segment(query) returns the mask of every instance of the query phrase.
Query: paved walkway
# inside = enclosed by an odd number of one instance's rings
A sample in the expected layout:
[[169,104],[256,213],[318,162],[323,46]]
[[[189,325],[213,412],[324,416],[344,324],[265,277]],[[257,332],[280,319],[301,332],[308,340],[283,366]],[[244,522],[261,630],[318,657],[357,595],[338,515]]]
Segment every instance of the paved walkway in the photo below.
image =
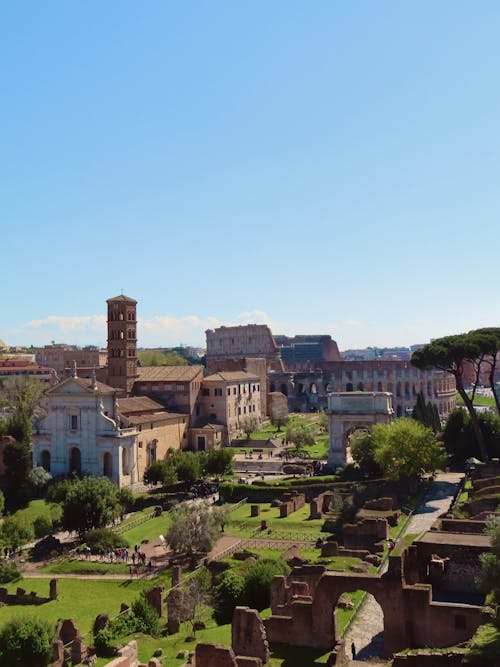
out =
[[[354,642],[357,654],[356,661],[350,661],[351,667],[369,661],[373,666],[372,657],[383,655],[383,618],[381,608],[371,595],[367,595],[362,609],[345,637],[346,645],[349,652],[352,641]],[[464,474],[450,473],[439,473],[422,502],[410,520],[404,532],[408,534],[420,535],[429,530],[436,519],[447,511]]]

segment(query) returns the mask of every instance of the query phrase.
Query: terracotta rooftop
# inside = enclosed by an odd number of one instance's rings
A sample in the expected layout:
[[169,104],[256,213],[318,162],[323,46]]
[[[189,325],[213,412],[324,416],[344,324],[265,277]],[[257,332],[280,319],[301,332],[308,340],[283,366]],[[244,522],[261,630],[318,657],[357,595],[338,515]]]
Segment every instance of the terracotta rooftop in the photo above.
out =
[[[64,380],[50,389],[48,393],[56,393],[61,390],[61,388],[68,384],[72,382],[76,383],[93,393],[92,385],[94,381],[90,378],[81,378],[79,377],[75,378],[71,377]],[[103,394],[114,394],[118,391],[117,389],[98,381],[97,380],[96,385],[98,393]]]
[[123,294],[114,297],[107,300],[107,303],[114,302],[126,302],[135,304],[138,302],[137,301]]
[[119,411],[125,415],[136,412],[160,411],[164,411],[164,406],[148,397],[138,396],[140,397],[132,397],[119,399]]
[[237,382],[241,381],[246,382],[257,380],[260,378],[257,375],[249,373],[245,371],[224,371],[220,372],[214,373],[205,377],[202,381],[214,381]]
[[132,415],[126,418],[129,423],[135,425],[141,425],[145,423],[152,423],[159,422],[167,420],[174,420],[185,419],[187,423],[188,415],[186,414],[182,414],[163,412],[157,412],[159,413],[148,415]]
[[138,377],[136,382],[150,382],[154,381],[167,382],[171,382],[176,381],[185,382],[194,380],[199,374],[203,372],[203,366],[199,365],[191,366],[160,366],[138,367],[137,370]]

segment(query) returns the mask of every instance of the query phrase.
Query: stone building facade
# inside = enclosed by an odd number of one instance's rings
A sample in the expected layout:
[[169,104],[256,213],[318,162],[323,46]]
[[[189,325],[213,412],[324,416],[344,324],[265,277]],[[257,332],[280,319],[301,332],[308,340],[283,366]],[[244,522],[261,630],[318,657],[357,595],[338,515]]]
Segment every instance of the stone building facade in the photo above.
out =
[[198,419],[197,424],[204,421],[208,423],[219,424],[224,427],[222,434],[222,445],[229,445],[232,439],[242,434],[246,422],[253,421],[257,427],[262,421],[263,415],[261,411],[261,388],[260,381],[257,375],[241,371],[227,371],[216,373],[206,376],[203,380],[196,411]]
[[90,378],[93,372],[105,367],[107,363],[107,350],[92,346],[78,347],[78,346],[63,344],[52,344],[36,350],[36,359],[38,363],[48,366],[55,371],[59,379],[62,380],[72,375],[74,362],[76,362],[78,377]]
[[250,324],[246,325],[229,327],[222,326],[214,330],[206,330],[206,336],[207,350],[206,355],[208,373],[213,372],[211,363],[224,359],[249,358],[255,357],[266,358],[268,370],[284,370],[279,348],[270,329],[267,325]]
[[155,460],[164,459],[169,448],[180,449],[188,447],[188,415],[166,413],[162,405],[148,398],[119,398],[119,390],[92,379],[80,378],[75,376],[60,383],[49,391],[48,416],[37,425],[33,437],[33,464],[42,466],[54,476],[65,476],[75,472],[79,474],[95,476],[106,476],[119,486],[126,486],[142,480],[146,467]]

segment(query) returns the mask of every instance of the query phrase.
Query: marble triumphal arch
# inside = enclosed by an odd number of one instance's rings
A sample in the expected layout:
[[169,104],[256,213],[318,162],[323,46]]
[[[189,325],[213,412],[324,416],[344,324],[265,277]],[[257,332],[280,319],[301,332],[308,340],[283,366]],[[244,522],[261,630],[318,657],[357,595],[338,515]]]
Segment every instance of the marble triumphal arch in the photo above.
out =
[[347,461],[347,449],[349,435],[356,429],[369,429],[376,423],[388,423],[393,419],[392,394],[387,392],[370,392],[358,391],[356,392],[341,392],[328,394],[329,443],[328,466],[333,467],[345,465]]

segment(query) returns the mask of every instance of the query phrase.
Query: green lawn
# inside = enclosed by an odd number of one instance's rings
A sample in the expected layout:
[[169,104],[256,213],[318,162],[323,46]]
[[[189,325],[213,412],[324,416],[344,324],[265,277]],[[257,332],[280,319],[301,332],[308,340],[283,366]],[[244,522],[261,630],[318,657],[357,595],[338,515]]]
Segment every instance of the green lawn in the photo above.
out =
[[[474,399],[474,405],[481,406],[486,406],[496,408],[495,401],[493,397],[489,397],[481,396],[476,395]],[[462,406],[464,405],[463,401],[460,395],[458,393],[456,396],[457,405]],[[467,395],[471,398],[471,393]]]
[[272,532],[270,538],[285,539],[287,534],[291,535],[290,539],[299,539],[301,535],[306,539],[314,540],[319,536],[324,523],[324,519],[309,519],[310,509],[308,504],[285,518],[280,518],[280,508],[272,507],[270,503],[259,503],[260,515],[256,517],[250,517],[250,504],[247,503],[236,508],[231,514],[231,520],[226,530],[230,533],[237,536],[250,536],[255,529],[260,527],[262,520],[266,520]]
[[165,511],[160,517],[154,517],[138,525],[134,526],[127,530],[120,531],[120,533],[132,548],[136,544],[140,544],[145,541],[152,541],[157,540],[160,534],[165,535],[170,524],[170,515]]
[[[26,618],[33,617],[41,618],[54,625],[60,619],[72,618],[83,635],[89,632],[97,615],[103,613],[113,617],[119,613],[121,602],[131,604],[141,591],[152,586],[152,582],[148,581],[134,580],[120,581],[84,579],[59,579],[59,598],[38,606],[10,605],[0,607],[0,628],[12,618],[21,616]],[[48,597],[49,591],[49,579],[24,579],[20,581],[6,586],[11,593],[19,586],[29,592],[34,590],[39,596]]]
[[91,561],[69,558],[65,559],[58,559],[43,567],[41,571],[45,573],[58,574],[75,574],[96,575],[96,577],[103,574],[108,575],[112,574],[121,575],[128,575],[130,571],[130,565],[123,563],[112,563]]
[[15,516],[23,519],[29,523],[33,523],[38,517],[43,517],[52,520],[55,518],[60,518],[62,514],[62,509],[60,505],[52,503],[48,503],[42,499],[37,499],[35,500],[31,500],[26,507],[15,512]]

